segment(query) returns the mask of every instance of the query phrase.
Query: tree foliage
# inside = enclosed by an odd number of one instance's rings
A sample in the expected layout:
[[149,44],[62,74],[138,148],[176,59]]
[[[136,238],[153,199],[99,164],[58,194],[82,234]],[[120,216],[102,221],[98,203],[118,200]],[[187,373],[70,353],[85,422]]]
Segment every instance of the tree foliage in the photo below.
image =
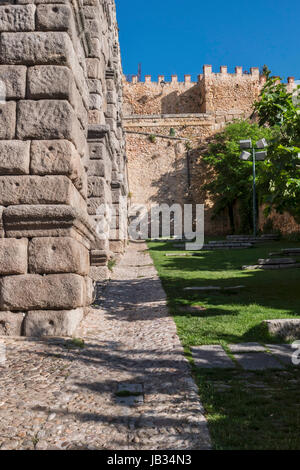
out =
[[260,178],[260,190],[263,195],[263,199],[267,204],[266,214],[270,213],[272,208],[281,213],[286,211],[292,214],[300,223],[300,162],[299,158],[300,148],[300,115],[299,86],[293,93],[289,93],[285,85],[278,82],[277,78],[268,78],[261,94],[260,100],[255,104],[255,108],[258,114],[260,126],[272,126],[278,128],[277,138],[271,142],[268,152],[268,158],[262,167]]
[[[210,144],[207,152],[204,156],[204,161],[213,169],[215,176],[213,180],[206,185],[206,189],[210,192],[213,197],[215,202],[214,211],[215,216],[227,209],[229,215],[232,233],[236,231],[236,224],[234,208],[237,202],[239,207],[242,231],[250,231],[252,227],[252,188],[253,184],[252,171],[252,160],[248,162],[241,161],[239,157],[241,153],[239,143],[240,140],[251,138],[254,143],[263,137],[270,141],[273,137],[274,131],[269,128],[261,127],[257,124],[252,124],[244,119],[230,124],[220,133],[215,136],[214,141]],[[258,169],[264,164],[261,162],[257,162]]]

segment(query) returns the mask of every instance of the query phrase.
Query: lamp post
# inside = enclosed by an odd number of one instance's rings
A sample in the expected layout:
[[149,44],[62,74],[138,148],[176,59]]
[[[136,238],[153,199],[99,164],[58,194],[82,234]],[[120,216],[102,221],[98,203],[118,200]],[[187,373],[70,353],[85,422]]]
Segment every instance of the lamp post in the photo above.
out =
[[253,233],[255,238],[257,234],[257,219],[256,214],[257,210],[256,201],[256,161],[264,161],[267,156],[267,150],[261,151],[262,149],[266,149],[268,146],[267,140],[263,138],[256,143],[254,146],[251,139],[245,140],[240,140],[240,149],[243,150],[239,158],[244,161],[249,161],[251,157],[251,153],[246,151],[246,149],[252,150],[253,170]]

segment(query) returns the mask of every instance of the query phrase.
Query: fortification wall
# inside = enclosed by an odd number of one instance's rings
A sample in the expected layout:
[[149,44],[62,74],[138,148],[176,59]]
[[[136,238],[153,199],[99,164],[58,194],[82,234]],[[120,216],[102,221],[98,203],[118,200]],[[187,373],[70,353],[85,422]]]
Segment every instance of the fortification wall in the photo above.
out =
[[202,74],[198,75],[197,82],[192,82],[191,75],[185,75],[183,82],[178,81],[177,75],[172,75],[171,81],[166,81],[163,75],[158,76],[158,81],[153,81],[150,75],[145,76],[145,82],[138,82],[137,77],[133,77],[131,84],[124,79],[124,115],[141,114],[139,115],[168,114],[207,113],[239,114],[251,112],[254,102],[258,97],[261,89],[265,81],[265,77],[261,77],[258,68],[251,68],[250,73],[243,71],[242,67],[235,67],[235,73],[228,73],[228,66],[221,66],[219,73],[214,73],[211,65],[204,65]]
[[[124,119],[124,125],[126,129],[128,164],[131,198],[131,203],[145,204],[148,208],[152,205],[162,202],[170,204],[187,202],[189,198],[188,172],[186,154],[186,145],[190,137],[195,141],[208,135],[211,123],[207,116],[194,114],[194,118],[182,115],[169,115],[163,117],[159,116],[153,117],[138,117]],[[170,136],[170,129],[174,130],[175,136]]]
[[212,68],[209,64],[203,67],[203,72],[204,104],[204,108],[205,112],[210,112],[238,114],[242,112],[248,114],[252,113],[253,103],[258,99],[262,85],[265,81],[260,76],[258,68],[251,68],[250,73],[243,73],[242,67],[235,67],[235,74],[229,74],[226,66],[221,66],[219,73],[213,73]]
[[[206,171],[199,163],[199,146],[211,136],[219,125],[213,115],[203,114],[177,115],[149,116],[135,116],[124,118],[124,127],[126,131],[129,179],[130,185],[130,199],[132,204],[144,204],[148,209],[153,205],[165,203],[171,205],[175,203],[183,205],[196,202],[205,203],[205,230],[207,235],[229,233],[230,228],[226,216],[211,220],[213,202],[207,193],[203,189],[204,184],[208,181]],[[170,136],[170,129],[174,132],[175,136]]]
[[[144,204],[149,208],[151,204],[196,203],[205,203],[205,230],[207,235],[222,235],[230,233],[229,217],[226,213],[212,219],[214,200],[203,187],[213,178],[213,173],[208,171],[201,158],[201,152],[206,149],[208,140],[217,132],[222,130],[226,124],[236,119],[249,117],[253,111],[253,104],[257,99],[266,79],[259,75],[259,68],[251,68],[249,73],[243,72],[242,67],[235,67],[235,73],[229,74],[226,66],[221,66],[219,73],[214,73],[210,65],[204,65],[202,74],[198,76],[197,82],[192,82],[190,75],[185,75],[183,82],[178,81],[178,77],[174,74],[168,82],[162,74],[155,82],[151,76],[145,76],[145,82],[139,82],[134,76],[131,83],[124,80],[123,86],[124,92],[123,121],[126,132],[128,164],[131,198],[131,203]],[[287,86],[290,92],[295,88],[294,78],[290,76]],[[287,218],[282,219],[282,229],[286,232]],[[294,230],[294,223],[289,220],[288,231]],[[274,222],[277,229],[279,223],[278,218]]]
[[119,53],[115,6],[113,0],[21,0],[17,1],[2,1],[0,7],[0,80],[5,93],[0,107],[0,334],[33,336],[48,335],[72,335],[78,327],[87,307],[93,300],[93,280],[107,276],[107,262],[111,247],[108,242],[125,244],[117,236],[107,231],[104,222],[111,223],[107,214],[96,214],[95,203],[106,203],[111,206],[116,202],[118,193],[126,194],[125,144],[121,122],[122,91],[121,86],[122,73]]
[[136,77],[133,77],[132,82],[128,83],[125,79],[123,84],[124,90],[124,105],[123,110],[125,116],[132,115],[184,114],[185,113],[198,113],[202,112],[202,99],[200,83],[192,82],[190,75],[186,75],[184,82],[179,82],[177,76],[173,75],[170,82],[165,82],[165,78],[162,74],[156,82],[151,80],[151,76],[145,76],[145,82],[138,82]]
[[[130,84],[124,80],[124,114],[123,121],[126,134],[129,178],[130,184],[131,202],[146,205],[167,203],[168,204],[205,203],[205,230],[207,235],[229,233],[230,229],[227,216],[222,216],[212,220],[213,201],[203,188],[209,177],[199,158],[199,148],[216,132],[222,129],[227,122],[250,115],[246,106],[239,109],[233,105],[222,111],[214,109],[207,110],[210,102],[209,91],[215,76],[218,84],[218,74],[212,74],[210,66],[203,66],[203,74],[199,75],[197,82],[192,82],[190,75],[185,75],[183,82],[178,81],[178,77],[173,75],[170,82],[166,82],[164,76],[159,76],[156,82],[149,76],[145,76],[145,82],[138,82],[135,76]],[[227,74],[228,89],[223,91],[223,98],[230,88],[235,89],[235,82],[241,81],[240,74],[232,75]],[[252,84],[253,79],[247,75],[243,81]],[[151,141],[151,135],[155,136],[155,142]],[[223,67],[222,77],[226,75]]]

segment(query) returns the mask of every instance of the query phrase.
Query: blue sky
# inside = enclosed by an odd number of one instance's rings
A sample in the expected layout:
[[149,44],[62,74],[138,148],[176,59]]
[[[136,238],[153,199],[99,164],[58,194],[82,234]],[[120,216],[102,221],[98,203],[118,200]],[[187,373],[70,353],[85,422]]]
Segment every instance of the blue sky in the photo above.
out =
[[192,74],[194,80],[201,71],[203,64],[212,64],[214,72],[218,72],[221,65],[227,65],[231,73],[235,66],[243,66],[246,71],[252,66],[260,66],[267,64],[274,74],[284,77],[293,76],[300,80],[300,49],[299,45],[300,27],[300,2],[291,2],[275,0],[228,1],[212,0],[116,0],[124,74],[137,73],[138,63],[141,61],[143,74],[151,74],[155,79],[158,74],[170,75],[177,74],[181,80],[184,74]]

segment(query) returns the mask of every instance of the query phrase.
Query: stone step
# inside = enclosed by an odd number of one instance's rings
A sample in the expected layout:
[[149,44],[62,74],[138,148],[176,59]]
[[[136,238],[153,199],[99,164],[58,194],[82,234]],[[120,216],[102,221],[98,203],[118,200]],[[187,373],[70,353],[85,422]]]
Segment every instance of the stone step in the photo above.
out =
[[230,291],[239,290],[244,288],[246,287],[242,285],[238,285],[238,286],[227,287],[213,286],[206,286],[196,287],[198,286],[192,287],[187,287],[182,290],[186,291],[204,291],[202,292],[209,291]]
[[300,248],[287,248],[289,249],[284,249],[280,250],[283,252],[281,253],[288,254],[286,253],[293,254],[299,254],[300,256]]
[[227,239],[228,241],[235,242],[246,242],[256,244],[265,244],[272,241],[276,241],[276,239],[268,238],[257,237],[255,238],[250,236],[248,237],[242,237],[228,236]]
[[185,257],[190,256],[190,253],[168,253],[164,255],[167,257]]
[[266,325],[270,334],[281,338],[287,341],[300,339],[300,319],[296,318],[290,319],[282,319],[264,320],[262,324]]
[[225,249],[234,249],[251,248],[253,244],[249,243],[232,243],[226,242],[228,243],[224,243],[216,244],[218,243],[212,244],[205,244],[202,249],[205,250]]
[[279,236],[277,235],[265,235],[267,234],[259,236],[254,237],[253,235],[228,235],[226,238],[230,240],[233,239],[245,239],[260,240],[264,239],[265,240],[275,240],[279,239]]
[[300,268],[300,263],[296,263],[292,264],[284,264],[264,265],[250,265],[248,266],[246,265],[241,268],[244,270],[259,270],[257,269],[264,270],[268,270],[283,269],[287,269]]
[[259,259],[258,262],[259,265],[273,265],[290,264],[296,264],[296,260],[291,258],[270,258],[268,259]]

